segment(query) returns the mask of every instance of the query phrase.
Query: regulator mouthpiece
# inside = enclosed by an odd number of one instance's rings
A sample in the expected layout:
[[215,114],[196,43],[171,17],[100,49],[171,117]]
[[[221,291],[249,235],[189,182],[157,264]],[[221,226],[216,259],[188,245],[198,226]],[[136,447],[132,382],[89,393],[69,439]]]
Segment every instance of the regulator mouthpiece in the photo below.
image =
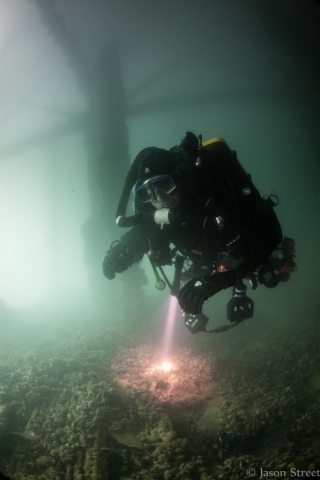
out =
[[166,224],[170,224],[169,216],[170,212],[169,208],[163,208],[159,210],[157,210],[154,214],[154,219],[155,223],[159,225]]

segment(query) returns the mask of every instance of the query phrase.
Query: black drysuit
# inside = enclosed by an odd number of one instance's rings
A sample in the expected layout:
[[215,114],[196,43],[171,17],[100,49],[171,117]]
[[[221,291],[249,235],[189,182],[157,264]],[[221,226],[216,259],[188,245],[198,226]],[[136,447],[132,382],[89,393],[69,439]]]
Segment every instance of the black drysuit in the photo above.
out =
[[[166,254],[171,243],[182,253],[190,258],[194,265],[194,277],[209,274],[219,258],[219,263],[227,268],[236,269],[238,280],[266,262],[273,251],[282,240],[281,228],[270,202],[264,200],[237,159],[236,153],[230,149],[224,141],[216,141],[203,149],[201,165],[195,166],[195,155],[187,154],[180,162],[177,174],[182,186],[181,216],[185,224],[164,225],[163,229],[154,223],[137,225],[121,237],[121,241],[128,247],[128,259],[130,264],[140,261],[143,255],[151,250],[163,252],[162,258],[168,258],[162,264],[171,263]],[[138,204],[138,208],[156,209],[151,205]]]

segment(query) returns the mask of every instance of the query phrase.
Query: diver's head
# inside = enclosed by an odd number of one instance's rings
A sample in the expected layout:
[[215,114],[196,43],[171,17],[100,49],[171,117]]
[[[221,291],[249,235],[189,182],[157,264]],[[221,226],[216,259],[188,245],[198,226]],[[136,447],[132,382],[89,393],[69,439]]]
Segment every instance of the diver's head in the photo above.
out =
[[179,207],[181,198],[181,184],[179,180],[177,171],[178,159],[171,153],[164,149],[154,147],[148,151],[146,156],[142,158],[140,163],[138,177],[136,192],[137,199],[143,203],[150,203],[158,209],[165,208],[175,209]]

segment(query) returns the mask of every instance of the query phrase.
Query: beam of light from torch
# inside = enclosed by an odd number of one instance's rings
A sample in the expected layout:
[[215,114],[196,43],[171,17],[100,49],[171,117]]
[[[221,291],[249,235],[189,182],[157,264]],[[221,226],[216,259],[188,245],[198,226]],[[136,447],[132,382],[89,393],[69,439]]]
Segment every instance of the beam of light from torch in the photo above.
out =
[[173,332],[174,324],[176,316],[177,304],[178,304],[177,299],[175,296],[170,296],[167,315],[165,324],[165,328],[163,340],[163,355],[164,359],[168,355],[172,345],[173,337]]

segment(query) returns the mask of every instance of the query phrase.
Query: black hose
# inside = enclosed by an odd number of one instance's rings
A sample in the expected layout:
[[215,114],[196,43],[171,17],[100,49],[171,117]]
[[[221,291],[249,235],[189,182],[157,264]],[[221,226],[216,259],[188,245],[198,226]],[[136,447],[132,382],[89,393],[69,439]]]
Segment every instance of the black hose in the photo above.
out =
[[[151,151],[156,147],[148,147],[139,152],[139,153],[134,160],[128,172],[126,177],[125,182],[120,198],[116,212],[116,218],[121,217],[125,217],[127,207],[131,192],[133,187],[138,179],[139,169],[141,160]],[[127,226],[132,226],[131,224]]]

